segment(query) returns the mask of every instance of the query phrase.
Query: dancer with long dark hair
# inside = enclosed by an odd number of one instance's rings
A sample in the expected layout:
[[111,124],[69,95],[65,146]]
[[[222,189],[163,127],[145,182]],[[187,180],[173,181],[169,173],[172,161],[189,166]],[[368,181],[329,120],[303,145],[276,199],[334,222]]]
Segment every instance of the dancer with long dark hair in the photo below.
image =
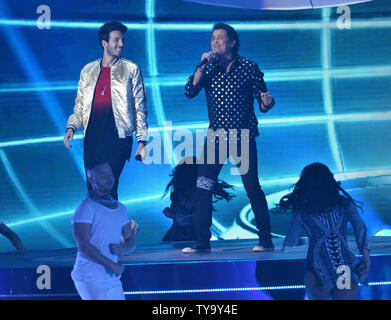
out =
[[[367,236],[367,229],[357,210],[362,208],[340,185],[335,179],[328,167],[320,163],[314,163],[304,167],[299,180],[295,185],[293,191],[282,198],[276,208],[279,213],[292,213],[292,220],[289,231],[284,241],[282,250],[289,246],[295,245],[299,236],[300,227],[304,227],[309,239],[309,244],[307,256],[307,268],[305,276],[305,282],[306,290],[310,299],[323,300],[333,299],[342,300],[355,299],[359,283],[366,284],[370,265],[370,259]],[[364,261],[360,260],[349,250],[346,237],[347,222],[352,224],[359,252],[364,256]]]
[[[167,185],[163,197],[165,197],[170,191],[170,197],[171,203],[170,207],[166,207],[163,211],[166,217],[173,219],[173,224],[163,238],[163,241],[196,241],[195,224],[195,193],[198,174],[197,167],[197,157],[190,157],[182,160],[170,173],[171,179]],[[218,180],[213,191],[214,202],[224,199],[229,202],[235,196],[227,191],[229,189],[233,189],[235,187],[221,180]]]

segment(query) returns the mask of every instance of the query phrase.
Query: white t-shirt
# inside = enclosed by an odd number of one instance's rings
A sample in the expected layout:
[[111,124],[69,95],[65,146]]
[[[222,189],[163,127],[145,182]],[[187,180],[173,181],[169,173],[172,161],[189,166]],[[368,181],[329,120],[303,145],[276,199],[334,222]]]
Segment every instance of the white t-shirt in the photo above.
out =
[[[122,232],[122,227],[126,224],[130,222],[126,208],[122,203],[118,202],[118,209],[111,209],[106,207],[93,200],[86,198],[78,207],[72,218],[72,223],[87,223],[92,224],[90,243],[94,246],[105,256],[114,262],[118,262],[118,256],[110,254],[109,243],[120,244],[120,240]],[[106,270],[104,266],[89,259],[78,250],[75,264],[71,275],[73,280],[80,281],[84,280],[86,281],[91,280],[115,278],[120,278],[109,274]]]

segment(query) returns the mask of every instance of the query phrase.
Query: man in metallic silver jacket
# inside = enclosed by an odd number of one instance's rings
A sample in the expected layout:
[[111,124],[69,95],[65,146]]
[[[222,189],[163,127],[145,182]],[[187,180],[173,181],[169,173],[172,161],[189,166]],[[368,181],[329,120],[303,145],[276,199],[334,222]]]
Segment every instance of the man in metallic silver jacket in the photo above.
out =
[[[146,92],[141,70],[136,64],[129,60],[121,58],[124,45],[124,34],[128,28],[119,22],[112,21],[104,24],[99,31],[99,41],[104,51],[103,58],[90,62],[82,69],[73,113],[69,118],[66,125],[66,133],[64,137],[64,145],[70,150],[69,138],[73,143],[73,134],[83,125],[84,164],[93,159],[100,159],[108,162],[112,168],[115,179],[115,183],[111,195],[114,199],[118,199],[118,184],[120,175],[127,159],[129,162],[133,140],[133,132],[137,133],[136,138],[139,144],[135,156],[136,160],[142,161],[146,154],[145,147],[148,135],[146,100]],[[91,190],[91,185],[87,182],[88,189]]]

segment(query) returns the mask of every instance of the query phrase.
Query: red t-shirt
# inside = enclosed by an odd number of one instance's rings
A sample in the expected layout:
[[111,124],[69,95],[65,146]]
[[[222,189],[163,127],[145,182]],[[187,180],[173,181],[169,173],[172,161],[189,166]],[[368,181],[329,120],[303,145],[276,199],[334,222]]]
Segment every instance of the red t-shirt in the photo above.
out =
[[[84,142],[86,147],[92,152],[96,151],[102,153],[109,151],[112,145],[119,139],[116,127],[112,108],[111,91],[111,80],[110,67],[102,67],[95,89],[94,97],[91,109],[90,117]],[[96,156],[102,156],[100,153]]]
[[112,109],[111,92],[110,67],[104,67],[102,66],[100,74],[95,88],[95,92],[93,102],[91,116],[95,113],[99,114]]

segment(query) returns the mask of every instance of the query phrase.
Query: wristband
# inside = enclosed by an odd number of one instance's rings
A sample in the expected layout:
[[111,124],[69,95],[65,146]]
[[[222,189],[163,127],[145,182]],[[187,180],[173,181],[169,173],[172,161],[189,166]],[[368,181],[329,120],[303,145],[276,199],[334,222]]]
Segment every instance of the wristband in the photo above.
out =
[[141,140],[137,142],[140,144],[143,144],[145,147],[147,143],[147,141]]
[[205,71],[205,67],[199,67],[198,70],[202,73],[206,72]]

